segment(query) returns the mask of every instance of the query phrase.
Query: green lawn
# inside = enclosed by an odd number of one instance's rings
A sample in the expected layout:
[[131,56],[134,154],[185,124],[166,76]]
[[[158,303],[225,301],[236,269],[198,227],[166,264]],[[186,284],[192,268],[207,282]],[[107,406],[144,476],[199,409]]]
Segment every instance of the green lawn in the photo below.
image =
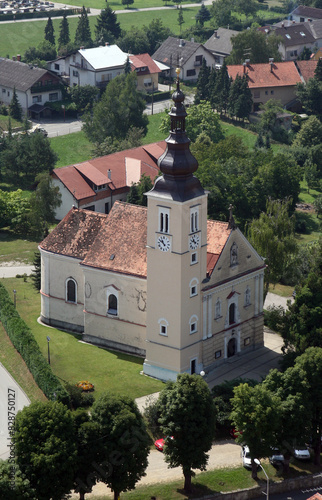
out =
[[67,135],[50,138],[51,147],[55,151],[58,156],[58,160],[55,166],[57,168],[69,165],[86,161],[92,158],[93,156],[92,152],[93,144],[88,140],[83,131],[72,133]]
[[[23,263],[28,264],[32,263],[34,256],[34,252],[37,250],[38,242],[30,240],[17,239],[16,235],[11,233],[2,231],[0,234],[0,263],[16,261]],[[1,276],[1,267],[0,269],[0,278]]]
[[70,334],[57,329],[45,327],[37,322],[40,312],[40,294],[33,288],[30,278],[26,283],[22,279],[12,278],[2,280],[11,297],[14,288],[17,292],[17,310],[21,316],[32,330],[42,352],[47,359],[47,348],[48,350],[47,336],[50,335],[50,352],[51,366],[55,374],[63,380],[75,384],[81,380],[88,380],[95,385],[94,397],[107,390],[111,390],[115,393],[126,395],[135,398],[159,391],[163,388],[163,383],[140,374],[143,367],[143,359],[104,349],[80,342],[80,336]]

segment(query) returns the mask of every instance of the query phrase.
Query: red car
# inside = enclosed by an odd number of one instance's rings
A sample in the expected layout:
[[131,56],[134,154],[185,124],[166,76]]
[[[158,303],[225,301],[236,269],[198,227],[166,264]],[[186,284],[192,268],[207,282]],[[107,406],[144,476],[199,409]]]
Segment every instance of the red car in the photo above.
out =
[[[161,438],[157,440],[154,443],[154,444],[157,450],[161,451],[162,452],[163,452],[164,442],[164,438]],[[170,438],[173,439],[173,437]]]
[[242,433],[242,431],[237,430],[239,429],[231,428],[233,429],[229,429],[231,430],[229,431],[232,438],[235,439],[241,435]]

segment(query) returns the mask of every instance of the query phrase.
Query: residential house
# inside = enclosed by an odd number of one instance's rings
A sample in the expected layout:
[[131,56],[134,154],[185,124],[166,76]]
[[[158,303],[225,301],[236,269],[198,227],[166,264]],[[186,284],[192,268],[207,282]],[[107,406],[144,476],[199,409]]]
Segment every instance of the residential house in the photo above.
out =
[[280,27],[277,27],[270,31],[269,35],[273,34],[276,36],[281,37],[282,41],[279,45],[279,51],[281,55],[283,61],[287,61],[296,60],[300,55],[303,51],[305,47],[313,51],[316,46],[316,41],[313,35],[308,27],[304,24],[295,24],[285,25],[283,22]]
[[215,58],[215,65],[222,66],[223,62],[226,57],[230,55],[232,49],[232,45],[231,38],[236,35],[240,32],[234,30],[223,28],[218,28],[205,43],[204,46],[206,48],[212,53]]
[[104,89],[109,81],[124,72],[124,66],[128,55],[121,50],[117,45],[107,45],[94,48],[81,48],[76,52],[72,54],[55,60],[48,63],[48,67],[59,75],[63,76],[68,79],[69,86],[77,86],[91,85]]
[[316,53],[312,54],[311,59],[317,61],[321,58],[322,58],[322,50],[320,47]]
[[116,200],[125,201],[132,184],[138,182],[143,174],[149,176],[153,182],[158,173],[157,160],[164,148],[164,142],[147,145],[93,159],[82,163],[54,169],[52,176],[54,185],[59,187],[62,198],[62,205],[56,209],[55,217],[59,220],[63,219],[72,207],[87,209],[107,214]]
[[304,60],[296,61],[296,65],[302,80],[302,81],[306,83],[310,78],[314,78],[315,75],[314,75],[318,60],[311,59],[309,60]]
[[41,254],[41,320],[46,324],[80,333],[84,341],[144,357],[143,373],[162,380],[176,380],[177,373],[209,373],[222,363],[236,359],[241,355],[254,352],[263,345],[263,282],[265,263],[236,226],[231,209],[228,222],[209,220],[207,214],[207,194],[194,174],[198,167],[197,161],[191,154],[185,128],[184,98],[178,83],[171,114],[171,127],[166,146],[157,163],[162,173],[147,194],[148,206],[144,207],[116,201],[109,215],[73,208],[39,246]]
[[311,21],[315,20],[322,19],[322,9],[306,6],[301,5],[297,7],[290,13],[290,19],[293,20],[298,23],[302,22]]
[[0,98],[0,102],[8,106],[12,99],[14,87],[15,88],[18,100],[22,108],[23,113],[34,119],[51,115],[51,110],[47,103],[61,100],[62,96],[62,89],[63,85],[61,79],[50,71],[38,67],[34,65],[22,63],[19,56],[13,60],[5,58],[0,58],[0,87],[1,91]]
[[275,63],[272,59],[269,63],[263,63],[253,64],[246,62],[241,65],[229,65],[228,70],[229,76],[235,79],[238,73],[239,76],[247,75],[248,84],[252,94],[253,100],[253,112],[258,111],[260,104],[264,104],[272,98],[280,101],[284,107],[290,109],[296,100],[296,96],[295,92],[296,84],[302,82],[294,61],[280,62]]
[[161,70],[148,53],[143,54],[135,55],[130,55],[129,58],[131,65],[131,69],[136,72],[137,76],[137,89],[140,91],[151,92],[158,89],[158,77],[161,72]]
[[170,68],[167,76],[174,78],[177,76],[175,71],[178,66],[180,69],[180,79],[187,81],[197,81],[203,59],[206,60],[207,65],[211,67],[215,65],[215,57],[210,51],[201,44],[193,41],[188,41],[169,36],[162,44],[153,55],[151,59],[166,65]]

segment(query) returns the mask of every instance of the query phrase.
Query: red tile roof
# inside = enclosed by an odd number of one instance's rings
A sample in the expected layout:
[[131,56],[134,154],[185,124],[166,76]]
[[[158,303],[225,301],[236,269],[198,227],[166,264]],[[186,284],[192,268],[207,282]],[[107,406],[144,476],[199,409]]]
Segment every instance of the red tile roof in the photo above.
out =
[[[147,208],[122,202],[116,201],[108,215],[81,209],[73,208],[50,234],[39,246],[44,250],[62,255],[77,258],[82,261],[82,265],[99,269],[145,278],[147,274],[147,255],[146,251],[147,233]],[[207,224],[208,238],[207,270],[208,276],[212,272],[231,231],[228,227],[228,223],[208,220]]]
[[[133,179],[139,180],[143,174],[148,175],[153,182],[159,171],[157,161],[159,157],[165,150],[165,141],[135,148],[96,158],[80,164],[72,165],[61,168],[54,169],[53,173],[53,177],[59,179],[75,198],[80,202],[85,199],[97,195],[92,188],[91,183],[98,185],[107,184],[113,190],[122,190],[126,187],[129,188]],[[107,170],[110,170],[111,179],[108,178]],[[134,162],[131,159],[139,161]]]
[[132,70],[136,70],[142,68],[147,68],[146,71],[141,71],[137,73],[140,74],[149,74],[160,73],[161,71],[157,65],[148,53],[143,53],[145,54],[131,55],[129,57],[131,64]]
[[272,72],[270,63],[264,63],[252,64],[248,63],[246,67],[242,65],[231,65],[227,66],[229,75],[234,79],[235,79],[238,73],[242,77],[244,73],[244,68],[247,75],[249,88],[251,89],[256,88],[277,87],[284,86],[294,86],[302,81],[300,77],[294,62],[291,61],[272,63]]
[[312,497],[311,495],[308,499],[307,497],[307,500],[320,500],[320,499],[322,500],[322,496],[321,494],[317,492],[318,493],[315,493]]
[[231,231],[228,227],[228,222],[223,222],[208,220],[207,223],[207,275],[211,275],[212,272],[226,243]]
[[310,78],[314,78],[314,74],[317,64],[318,60],[305,60],[301,61],[297,61],[296,64],[298,68],[300,73],[306,83]]

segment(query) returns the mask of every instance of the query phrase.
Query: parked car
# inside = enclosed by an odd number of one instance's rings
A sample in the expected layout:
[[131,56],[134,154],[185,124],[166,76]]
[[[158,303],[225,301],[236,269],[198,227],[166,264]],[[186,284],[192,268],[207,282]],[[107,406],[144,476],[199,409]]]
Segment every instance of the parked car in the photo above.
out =
[[[163,438],[161,438],[157,440],[154,443],[154,444],[157,450],[161,451],[162,453],[163,451],[165,439]],[[173,437],[170,438],[173,439]]]
[[306,447],[308,446],[298,446],[294,448],[294,452],[293,453],[295,458],[299,460],[310,460],[310,453],[308,448]]
[[274,466],[278,466],[283,464],[284,462],[284,456],[277,447],[272,449],[272,454],[269,458],[270,463]]
[[251,462],[250,451],[248,446],[247,445],[243,445],[245,446],[242,446],[241,455],[243,466],[246,468],[250,468],[252,467]]

